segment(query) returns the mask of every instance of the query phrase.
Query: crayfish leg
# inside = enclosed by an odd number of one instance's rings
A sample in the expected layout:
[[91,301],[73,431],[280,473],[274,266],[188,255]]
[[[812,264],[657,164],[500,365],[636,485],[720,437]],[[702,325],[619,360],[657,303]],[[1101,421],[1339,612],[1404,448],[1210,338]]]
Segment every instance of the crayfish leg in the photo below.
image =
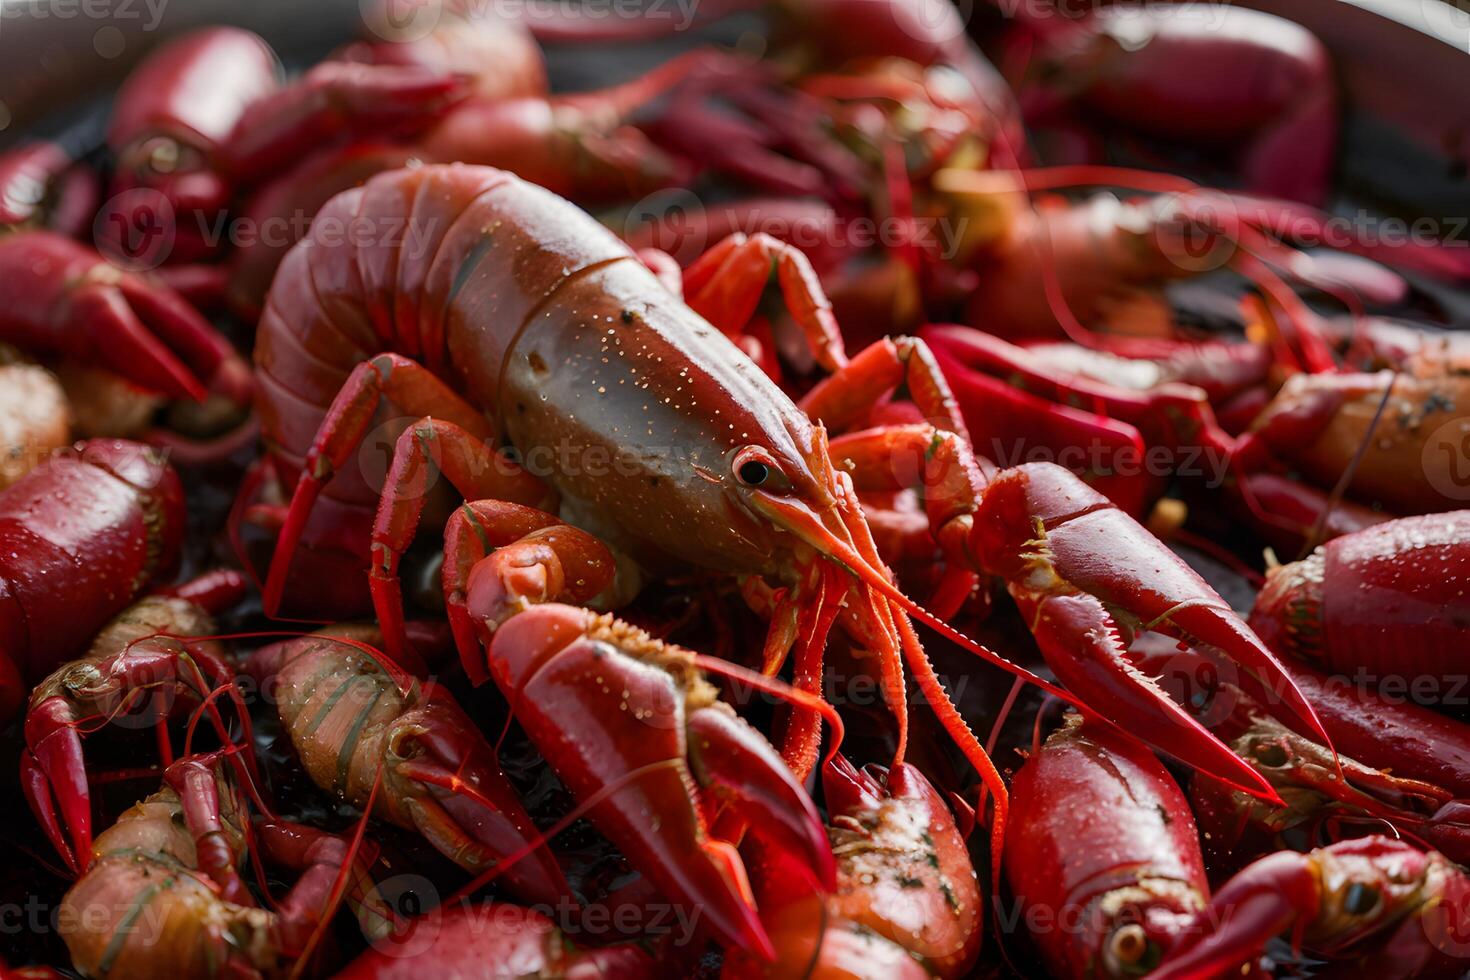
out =
[[818,363],[828,370],[838,370],[847,363],[842,337],[829,301],[806,255],[793,246],[762,233],[749,236],[737,231],[711,248],[684,272],[684,291],[687,304],[732,339],[739,339],[750,321],[774,270],[785,304],[805,336]]
[[[549,503],[548,490],[520,467],[492,449],[494,434],[484,416],[420,363],[401,355],[385,353],[357,365],[334,399],[308,451],[278,541],[262,597],[267,614],[277,614],[283,597],[292,556],[305,531],[314,505],[328,483],[362,445],[384,399],[421,422],[405,431],[416,435],[399,438],[374,527],[374,553],[396,568],[396,555],[406,548],[424,506],[423,493],[432,475],[442,472],[465,497],[530,497],[528,503]],[[401,640],[401,629],[390,629],[394,616],[385,625],[385,638],[390,645]],[[392,568],[385,568],[376,577],[393,579]]]
[[846,364],[812,388],[798,404],[802,410],[834,431],[841,432],[858,423],[890,393],[903,387],[926,420],[936,427],[969,439],[961,411],[932,351],[924,340],[912,336],[880,339],[861,351]]
[[542,511],[502,500],[473,500],[457,509],[446,524],[443,575],[446,610],[466,674],[478,685],[489,679],[482,644],[504,621],[533,604],[552,602],[585,603],[612,586],[616,561],[604,545],[593,536]]

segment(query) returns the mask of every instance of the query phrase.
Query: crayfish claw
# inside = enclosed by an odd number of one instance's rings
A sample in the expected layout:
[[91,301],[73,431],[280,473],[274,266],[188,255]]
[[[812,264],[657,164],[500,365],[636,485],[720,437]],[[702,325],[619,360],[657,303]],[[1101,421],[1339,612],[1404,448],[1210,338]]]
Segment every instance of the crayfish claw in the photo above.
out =
[[614,617],[559,603],[532,606],[497,628],[486,648],[492,672],[523,728],[568,789],[588,808],[587,816],[669,900],[698,911],[712,939],[770,960],[775,955],[756,911],[742,860],[732,845],[711,835],[702,799],[696,798],[696,776],[749,812],[775,811],[786,829],[758,828],[784,846],[790,838],[803,853],[811,851],[821,827],[811,807],[796,800],[801,791],[771,747],[752,748],[754,732],[709,716],[726,711],[689,651],[661,642]]
[[430,682],[424,684],[422,705],[403,714],[391,728],[387,742],[389,791],[401,799],[415,827],[438,849],[469,870],[478,872],[496,864],[508,889],[534,902],[554,905],[573,893],[551,848],[536,845],[539,832],[479,729],[442,687]]
[[1162,624],[1158,628],[1192,642],[1198,642],[1223,653],[1227,661],[1244,673],[1241,686],[1265,705],[1283,704],[1305,727],[1306,732],[1321,744],[1331,747],[1331,741],[1311,704],[1298,688],[1275,655],[1268,650],[1259,637],[1223,603],[1218,604],[1181,605],[1166,614],[1172,630]]
[[72,705],[63,697],[56,696],[45,699],[31,709],[25,721],[24,730],[28,749],[21,754],[20,767],[24,791],[31,808],[53,845],[74,874],[79,875],[87,869],[92,855],[92,831],[89,787],[81,737],[78,733]]
[[229,343],[183,297],[156,278],[123,270],[83,244],[45,230],[10,234],[0,246],[0,270],[17,284],[18,301],[0,317],[0,336],[33,351],[59,354],[87,363],[102,365],[141,387],[177,399],[204,400],[210,384],[237,403],[250,401],[250,370]]
[[[1307,856],[1285,850],[1262,859],[1236,875],[1217,892],[1209,906],[1200,912],[1197,927],[1184,929],[1178,944],[1151,976],[1168,980],[1189,977],[1221,976],[1259,952],[1270,939],[1292,927],[1304,910],[1316,908],[1320,898],[1318,882]],[[1218,916],[1221,909],[1226,913],[1219,927],[1210,931],[1211,911]]]
[[697,897],[713,899],[707,904],[701,902],[700,907],[714,916],[717,928],[723,935],[736,937],[736,948],[755,954],[765,961],[775,960],[776,951],[757,913],[750,884],[743,861],[734,845],[724,840],[709,838],[700,845],[710,867],[714,868],[722,883],[722,888]]
[[183,296],[162,282],[130,276],[120,280],[117,285],[118,292],[130,307],[138,321],[146,327],[149,336],[165,347],[167,356],[177,361],[188,374],[191,387],[203,383],[209,390],[237,405],[249,405],[253,395],[253,375],[251,369],[225,338],[212,327]]
[[1272,654],[1214,590],[1193,569],[1132,518],[1061,465],[1034,462],[1006,470],[988,484],[977,510],[969,545],[989,569],[1003,576],[1027,618],[1050,667],[1090,707],[1112,717],[1130,718],[1129,727],[1152,744],[1194,764],[1209,763],[1209,773],[1234,772],[1240,785],[1258,787],[1266,800],[1275,795],[1255,773],[1144,676],[1125,655],[1133,634],[1150,629],[1211,648],[1220,662],[1239,671],[1274,697],[1263,703],[1283,702],[1325,746],[1331,743],[1307,700]]
[[1137,738],[1222,781],[1269,801],[1279,801],[1275,791],[1267,780],[1178,704],[1130,660],[1116,624],[1101,601],[1091,594],[1051,595],[1037,603],[1031,621],[1032,632],[1058,679],[1092,709],[1108,719],[1127,719],[1126,730]]
[[732,803],[749,820],[752,832],[797,857],[819,887],[830,892],[835,886],[835,861],[817,809],[772,747],[740,718],[712,706],[692,711],[687,724],[690,767],[697,781],[716,796]]

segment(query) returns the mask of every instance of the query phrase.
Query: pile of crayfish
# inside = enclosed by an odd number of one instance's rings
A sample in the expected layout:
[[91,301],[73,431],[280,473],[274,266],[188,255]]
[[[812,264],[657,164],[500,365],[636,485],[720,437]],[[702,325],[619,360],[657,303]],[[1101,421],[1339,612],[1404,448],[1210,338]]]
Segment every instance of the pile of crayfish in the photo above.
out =
[[[1343,101],[1324,45],[1297,24],[1236,6],[984,4],[967,23],[948,0],[705,0],[683,53],[600,90],[552,92],[541,46],[618,52],[690,27],[658,4],[616,16],[445,0],[412,17],[365,2],[361,35],[291,74],[261,36],[226,26],[161,39],[117,89],[102,141],[21,141],[0,153],[0,707],[8,770],[0,917],[0,977],[968,977],[1464,976],[1470,961],[1470,674],[1470,372],[1470,337],[1430,317],[1426,291],[1470,284],[1465,241],[1388,241],[1330,218]],[[765,23],[759,44],[697,43],[733,16]]]

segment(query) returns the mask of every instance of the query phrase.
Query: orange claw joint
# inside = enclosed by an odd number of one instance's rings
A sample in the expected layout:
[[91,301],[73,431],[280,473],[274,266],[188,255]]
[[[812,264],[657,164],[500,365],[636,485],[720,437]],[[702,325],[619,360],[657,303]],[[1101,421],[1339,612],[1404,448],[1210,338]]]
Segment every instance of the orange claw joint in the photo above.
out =
[[1026,618],[1044,656],[1063,684],[1091,708],[1110,718],[1126,719],[1131,734],[1195,767],[1269,800],[1276,796],[1267,782],[1137,668],[1127,652],[1133,633],[1153,629],[1215,652],[1216,658],[1271,695],[1268,704],[1282,703],[1323,745],[1331,744],[1312,708],[1273,655],[1204,580],[1135,521],[1064,468],[1047,462],[1007,469],[984,486],[965,547],[979,567],[1002,578]]
[[808,258],[802,251],[763,232],[749,236],[737,231],[715,245],[685,270],[683,284],[687,305],[738,343],[742,330],[754,315],[768,283],[774,278],[781,292],[785,305],[804,336],[818,365],[832,372],[848,363],[842,336],[831,305]]
[[966,976],[980,953],[983,917],[978,880],[965,843],[944,800],[917,768],[904,762],[887,769],[870,765],[858,770],[840,754],[822,769],[824,796],[833,819],[829,833],[838,861],[837,889],[827,902],[832,914],[872,930],[918,957],[942,978]]
[[141,387],[175,398],[202,400],[210,389],[238,403],[249,402],[251,386],[250,370],[226,340],[178,294],[159,283],[112,266],[93,249],[52,232],[30,230],[0,238],[0,281],[7,284],[0,308],[0,339],[30,351],[60,354],[112,370]]
[[1353,960],[1361,975],[1419,976],[1460,974],[1470,959],[1470,879],[1444,856],[1384,837],[1374,836],[1341,842],[1304,854],[1288,851],[1276,852],[1249,865],[1220,888],[1187,934],[1150,977],[1159,980],[1218,977],[1259,956],[1267,941],[1286,933],[1295,947],[1327,959]]
[[776,952],[756,913],[743,862],[732,844],[709,835],[705,811],[691,793],[697,786],[748,822],[754,836],[779,853],[792,853],[821,888],[831,888],[836,874],[817,810],[773,748],[721,703],[687,651],[664,645],[625,623],[572,606],[549,604],[532,607],[499,626],[487,648],[491,671],[524,730],[601,831],[671,900],[697,909],[716,940],[770,960]]
[[500,624],[534,603],[556,602],[585,603],[611,586],[616,565],[612,556],[598,539],[537,509],[502,502],[484,500],[467,503],[455,511],[445,526],[445,558],[443,576],[446,611],[466,673],[476,684],[489,680],[479,637],[493,632]]

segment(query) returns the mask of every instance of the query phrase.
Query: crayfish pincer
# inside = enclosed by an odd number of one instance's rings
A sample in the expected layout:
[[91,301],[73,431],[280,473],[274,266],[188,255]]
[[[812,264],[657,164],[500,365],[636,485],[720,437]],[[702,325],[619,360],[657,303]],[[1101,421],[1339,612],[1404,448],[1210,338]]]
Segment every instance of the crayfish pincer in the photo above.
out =
[[705,807],[715,802],[728,804],[749,820],[751,832],[770,847],[793,855],[820,888],[831,891],[835,878],[834,860],[815,807],[770,744],[720,700],[688,651],[664,644],[614,617],[550,602],[527,609],[497,628],[486,648],[491,670],[522,726],[560,778],[589,809],[589,817],[669,899],[699,909],[711,932],[722,942],[772,959],[776,952],[751,903],[744,864],[733,844],[709,835]]

